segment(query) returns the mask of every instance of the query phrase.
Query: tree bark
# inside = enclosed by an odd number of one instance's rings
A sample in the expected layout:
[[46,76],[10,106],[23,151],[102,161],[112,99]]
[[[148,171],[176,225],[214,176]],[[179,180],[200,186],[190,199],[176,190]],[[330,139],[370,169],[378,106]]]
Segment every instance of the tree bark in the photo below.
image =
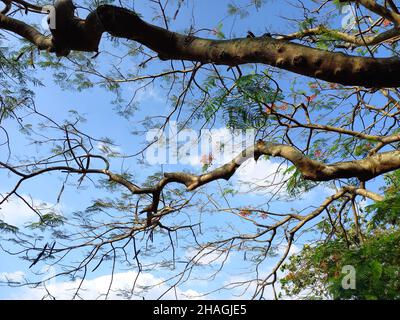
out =
[[179,34],[145,22],[134,12],[126,9],[110,5],[102,5],[88,15],[86,19],[81,19],[73,15],[73,9],[62,6],[57,7],[57,3],[71,3],[71,0],[58,0],[55,5],[57,14],[56,27],[52,32],[52,39],[45,37],[32,27],[20,21],[0,14],[0,28],[14,32],[25,38],[34,44],[40,49],[45,49],[60,56],[67,56],[71,50],[97,52],[102,34],[106,32],[116,37],[128,39],[138,42],[156,52],[161,60],[185,60],[233,66],[251,63],[261,63],[297,73],[302,75],[345,85],[359,86],[379,88],[384,87],[400,87],[400,59],[395,57],[385,58],[372,58],[347,55],[340,52],[331,52],[317,49],[294,43],[287,40],[278,40],[266,35],[253,38],[240,38],[228,40],[214,40]]

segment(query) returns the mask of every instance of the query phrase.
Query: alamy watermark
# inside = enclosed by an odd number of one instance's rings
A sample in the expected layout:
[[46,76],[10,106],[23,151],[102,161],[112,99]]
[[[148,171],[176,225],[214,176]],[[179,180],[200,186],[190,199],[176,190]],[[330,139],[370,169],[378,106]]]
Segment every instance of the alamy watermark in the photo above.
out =
[[341,26],[344,30],[349,31],[355,28],[356,26],[356,22],[357,20],[355,10],[351,5],[346,5],[341,8],[341,14],[346,15],[342,18],[341,22]]
[[[249,153],[253,153],[251,146],[254,145],[256,133],[254,129],[244,130],[231,130],[226,128],[214,129],[203,129],[199,131],[187,128],[178,128],[177,122],[171,122],[167,128],[160,133],[160,129],[153,129],[148,131],[146,135],[146,142],[150,144],[145,153],[145,160],[150,164],[175,164],[198,165],[223,164],[230,161],[236,156],[245,150]],[[254,154],[243,154],[242,156],[249,157]]]
[[355,290],[356,288],[356,270],[354,266],[350,265],[344,265],[342,269],[342,274],[345,274],[343,278],[341,283],[344,290]]
[[42,18],[41,24],[42,30],[47,31],[53,30],[56,29],[56,10],[54,6],[52,5],[45,5],[41,8],[41,12],[47,15]]

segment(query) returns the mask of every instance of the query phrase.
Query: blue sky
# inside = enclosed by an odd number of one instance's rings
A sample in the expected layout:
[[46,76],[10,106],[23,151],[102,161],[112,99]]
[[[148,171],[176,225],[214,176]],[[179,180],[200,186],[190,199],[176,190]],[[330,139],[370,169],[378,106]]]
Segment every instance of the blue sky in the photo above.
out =
[[[126,119],[116,114],[111,104],[113,97],[111,93],[99,87],[90,88],[80,92],[73,90],[63,90],[53,80],[53,70],[37,68],[35,74],[44,82],[44,87],[35,88],[37,109],[60,122],[71,116],[69,109],[75,109],[88,120],[80,126],[84,132],[96,137],[110,137],[116,144],[117,151],[127,155],[136,154],[143,146],[143,135],[131,135],[132,131],[143,130],[142,122],[149,115],[168,114],[170,107],[165,100],[165,93],[157,83],[139,92],[136,98],[139,109],[132,118]],[[267,32],[288,33],[295,30],[296,25],[279,17],[301,17],[301,12],[296,11],[284,1],[270,1],[259,11],[252,9],[250,18],[243,19],[226,16],[228,1],[203,0],[190,2],[190,6],[184,6],[178,19],[170,24],[170,28],[177,31],[184,31],[193,20],[197,28],[216,28],[222,21],[223,31],[227,37],[243,37],[249,30],[258,35]],[[207,193],[217,196],[220,188],[230,184],[241,193],[228,199],[231,206],[241,206],[250,202],[253,207],[265,205],[271,191],[253,192],[244,182],[259,178],[264,179],[269,174],[275,171],[279,162],[261,160],[258,164],[250,163],[233,177],[232,181],[214,183],[207,186]],[[231,256],[225,271],[213,282],[192,280],[179,288],[178,296],[186,297],[209,291],[230,281],[244,279],[247,265],[242,263],[242,257]],[[84,188],[78,189],[70,187],[65,190],[58,210],[67,216],[90,205],[92,199],[110,196],[107,191],[91,188],[88,183]],[[62,181],[63,175],[47,175],[25,183],[19,193],[32,196],[35,200],[54,204],[60,189],[55,187]],[[19,280],[32,275],[27,262],[0,252],[0,280],[9,277]],[[282,211],[318,205],[321,199],[331,194],[329,187],[325,186],[312,191],[296,202],[281,201],[272,204],[271,210]],[[123,159],[113,159],[112,166],[115,171],[129,168],[134,174],[136,182],[144,181],[146,177],[162,168],[138,164],[133,158]],[[105,290],[109,281],[111,269],[109,265],[87,276],[87,297],[92,298]],[[21,226],[36,217],[18,202],[7,204],[0,212],[5,220]],[[21,136],[15,123],[9,121],[4,124],[11,134],[14,155],[33,155],[41,151],[29,144],[25,137]],[[0,287],[0,298],[40,298],[43,291],[37,289]],[[136,271],[119,265],[115,278],[115,286],[121,288],[132,282]],[[70,289],[77,283],[71,283],[64,279],[48,283],[57,297],[69,298]],[[134,1],[134,8],[142,14],[145,20],[151,21],[154,12],[148,1]],[[165,277],[162,272],[156,272],[143,274],[139,282],[143,285],[155,284]],[[184,169],[200,173],[201,165],[185,166],[179,165],[163,165],[163,171],[179,171]],[[15,180],[4,172],[0,172],[0,192],[7,192]],[[96,60],[100,69],[106,71],[111,63],[115,62],[111,56],[101,54]],[[123,95],[128,101],[139,85],[132,83],[128,83],[123,86]],[[130,70],[133,74],[137,69],[134,59],[129,59],[118,66],[125,71]],[[144,73],[150,73],[168,68],[168,63],[155,63]],[[216,298],[234,298],[233,292],[216,291],[209,297]],[[104,38],[100,50],[106,50],[118,53],[121,47],[115,48]],[[287,89],[295,75],[286,73],[280,84]],[[204,266],[195,277],[203,277],[209,273],[207,265],[210,261],[205,260],[199,263]],[[224,224],[227,218],[217,214],[213,216],[212,224]],[[273,257],[265,264],[263,271],[265,275],[278,259]],[[155,297],[167,287],[162,284],[147,296],[151,298]],[[234,216],[231,221],[246,230],[247,226]],[[180,252],[183,256],[192,253],[187,249]],[[226,205],[220,197],[218,201],[222,207]],[[300,250],[302,240],[293,249]],[[236,4],[248,2],[236,0]],[[217,124],[216,128],[222,128],[223,124]],[[37,266],[39,271],[44,266]],[[211,228],[210,223],[205,226]]]

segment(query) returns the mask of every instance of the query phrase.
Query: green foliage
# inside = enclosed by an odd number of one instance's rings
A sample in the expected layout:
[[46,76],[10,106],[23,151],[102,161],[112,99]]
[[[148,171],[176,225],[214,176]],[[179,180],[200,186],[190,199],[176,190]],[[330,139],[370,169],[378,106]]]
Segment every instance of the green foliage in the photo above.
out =
[[241,6],[237,5],[235,1],[231,1],[228,5],[228,14],[234,16],[238,16],[242,19],[246,18],[247,17],[251,14],[250,10],[253,6],[256,10],[262,9],[260,8],[268,1],[266,0],[249,0],[247,5],[243,5]]
[[23,108],[32,101],[34,94],[32,88],[33,87],[42,85],[43,84],[34,77],[31,52],[34,49],[30,46],[23,46],[18,52],[12,51],[6,47],[0,46],[0,64],[1,68],[0,79],[0,122],[5,119],[12,117],[15,117],[15,112],[19,109]]
[[299,29],[302,31],[312,28],[313,28],[316,22],[316,18],[312,17],[308,18],[307,18],[299,23]]
[[[298,255],[292,256],[282,269],[287,274],[281,281],[285,293],[290,296],[296,296],[306,291],[310,292],[307,298],[362,299],[400,299],[400,218],[400,170],[385,175],[386,185],[384,189],[385,197],[383,201],[379,201],[365,208],[370,218],[362,220],[360,216],[360,222],[364,221],[368,227],[365,232],[362,241],[355,237],[354,223],[350,223],[346,238],[342,232],[335,232],[335,237],[330,237],[325,241],[320,241],[310,247],[306,245]],[[343,277],[347,274],[342,272],[344,266],[354,266],[356,273],[356,289],[344,289],[342,285]],[[318,225],[322,233],[328,236],[332,231],[332,225],[323,219]],[[337,207],[333,205],[329,210],[332,215],[336,213]],[[343,216],[343,223],[348,224],[349,220]]]
[[335,6],[339,9],[345,5],[347,4],[340,0],[334,0],[332,1]]
[[[314,246],[305,246],[300,254],[291,257],[289,262],[282,268],[288,274],[281,281],[286,294],[290,296],[297,295],[306,290],[310,290],[309,298],[322,298],[331,297],[335,299],[400,299],[400,231],[389,233],[383,233],[368,239],[360,246],[348,247],[344,241],[338,239],[327,243],[320,243]],[[342,270],[344,266],[354,266],[356,273],[356,289],[344,289],[342,285],[343,278],[348,274]]]
[[48,227],[58,227],[63,225],[65,221],[64,217],[54,212],[51,212],[41,215],[39,222],[34,222],[27,226],[31,229],[39,229],[43,230]]
[[286,189],[289,195],[292,196],[298,196],[305,192],[310,191],[310,190],[318,185],[318,183],[307,180],[305,180],[302,176],[300,171],[293,165],[289,167],[284,171],[284,175],[288,175],[290,176],[288,180],[286,185]]
[[[124,187],[122,187],[121,184],[119,184],[112,180],[104,178],[100,178],[99,181],[103,187],[110,191],[112,191],[123,190],[126,188]],[[121,174],[115,174],[119,177],[128,181],[132,181],[133,177],[133,175],[128,173],[129,172],[125,172]]]
[[[250,74],[241,77],[235,81],[234,90],[228,93],[224,90],[217,90],[216,94],[212,97],[206,105],[204,111],[205,118],[209,121],[215,116],[218,110],[222,110],[223,114],[223,119],[229,129],[238,129],[259,128],[267,125],[269,117],[265,110],[270,107],[273,108],[274,103],[284,98],[280,91],[272,86],[270,79],[266,74]],[[209,90],[215,85],[214,79],[209,79],[207,83]]]
[[237,15],[242,19],[248,16],[249,14],[249,12],[245,9],[238,6],[233,3],[229,3],[228,6],[228,14],[231,15]]
[[227,187],[223,189],[222,194],[224,196],[229,196],[227,195],[234,196],[239,193],[239,191],[231,187]]
[[384,189],[385,197],[383,201],[379,201],[367,207],[367,211],[372,215],[370,222],[370,229],[374,229],[378,227],[386,227],[387,225],[396,226],[400,225],[400,169],[385,176],[386,185]]
[[[307,299],[333,298],[338,299],[400,299],[400,222],[399,218],[400,212],[400,171],[395,171],[385,176],[386,185],[384,189],[386,199],[374,203],[366,208],[369,218],[364,220],[360,218],[360,222],[365,221],[368,227],[361,242],[354,235],[354,223],[350,223],[346,238],[342,232],[336,232],[334,237],[330,237],[324,241],[319,241],[313,245],[305,245],[299,254],[291,256],[289,260],[281,269],[286,275],[281,281],[284,293],[289,296],[298,296],[308,291]],[[347,273],[342,271],[344,266],[351,266],[355,267],[356,285],[355,289],[347,289],[343,288],[342,282]],[[332,234],[332,225],[323,219],[318,225],[319,230],[326,236]],[[332,206],[328,209],[332,215],[336,213],[339,206]],[[344,216],[343,223],[348,225],[349,219]]]
[[0,220],[0,232],[10,233],[14,233],[14,234],[18,232],[18,228],[15,226],[8,224],[2,220]]
[[222,30],[223,26],[222,22],[221,24],[220,22],[214,30],[215,34],[217,37],[217,38],[221,39],[225,39],[226,37]]

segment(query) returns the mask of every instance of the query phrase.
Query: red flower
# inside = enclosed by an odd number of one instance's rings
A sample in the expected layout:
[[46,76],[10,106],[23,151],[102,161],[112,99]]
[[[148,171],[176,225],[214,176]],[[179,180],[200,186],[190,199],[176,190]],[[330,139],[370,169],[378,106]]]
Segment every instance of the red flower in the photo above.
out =
[[322,154],[321,150],[317,150],[319,149],[315,150],[314,155],[314,156],[318,158],[322,156]]
[[241,211],[240,209],[239,215],[243,217],[246,217],[251,215],[252,213],[250,210],[246,209],[242,209]]
[[336,89],[338,86],[338,84],[334,83],[330,83],[329,85],[331,89]]
[[383,24],[384,28],[385,27],[389,26],[392,22],[390,20],[386,19],[384,19]]
[[214,158],[213,157],[212,153],[209,153],[208,158],[208,162],[211,164]]
[[263,219],[267,219],[268,218],[268,214],[267,213],[263,213],[259,216]]
[[270,105],[272,106],[268,106],[268,104],[265,108],[265,112],[266,114],[270,114],[272,113],[274,108],[275,108],[274,104]]
[[314,94],[310,96],[307,96],[307,99],[308,103],[312,102],[317,96],[317,94]]
[[288,109],[288,107],[287,103],[282,104],[280,107],[277,108],[284,111]]
[[203,165],[210,165],[212,163],[213,159],[214,159],[212,154],[210,152],[209,155],[202,155],[200,162]]

